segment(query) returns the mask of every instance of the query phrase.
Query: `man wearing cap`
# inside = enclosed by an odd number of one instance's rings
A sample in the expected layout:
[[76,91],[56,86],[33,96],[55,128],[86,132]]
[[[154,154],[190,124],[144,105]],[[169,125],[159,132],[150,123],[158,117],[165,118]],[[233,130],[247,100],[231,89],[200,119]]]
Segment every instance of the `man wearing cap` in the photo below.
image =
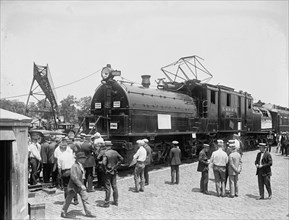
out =
[[81,151],[85,153],[85,155],[87,158],[84,164],[83,164],[85,171],[85,178],[84,182],[85,186],[87,183],[87,192],[92,192],[96,191],[93,188],[93,167],[96,165],[94,155],[94,151],[91,140],[91,136],[92,135],[89,134],[85,135],[85,139],[81,146]]
[[[179,184],[179,166],[181,163],[181,151],[178,145],[180,143],[177,141],[172,141],[173,147],[171,148],[169,156],[171,169],[171,184],[175,184],[173,183]],[[175,179],[176,176],[176,182],[174,181]]]
[[[139,140],[136,142],[139,148],[138,149],[136,153],[134,154],[133,159],[134,160],[136,161],[136,164],[134,172],[135,192],[143,192],[144,190],[144,174],[145,162],[147,155],[146,149],[144,147],[145,143],[143,140]],[[140,182],[139,180],[140,178]],[[140,185],[140,189],[139,187]]]
[[83,183],[84,176],[84,172],[85,172],[82,164],[86,161],[86,157],[84,152],[78,152],[76,155],[76,160],[74,164],[72,165],[71,170],[71,175],[67,189],[67,196],[61,212],[61,217],[65,217],[64,218],[68,217],[67,215],[67,211],[70,204],[74,196],[75,197],[78,193],[80,196],[82,201],[86,216],[89,217],[94,217],[91,212],[91,208],[90,204],[88,200],[88,194],[87,194],[85,185]]
[[240,174],[242,167],[242,162],[240,153],[237,150],[237,149],[234,142],[233,144],[230,144],[229,147],[231,152],[229,155],[229,163],[228,169],[229,179],[230,193],[230,197],[233,198],[234,196],[238,197],[238,175]]
[[209,152],[210,146],[207,144],[203,144],[203,149],[200,151],[199,156],[199,161],[197,169],[198,172],[202,172],[202,174],[200,182],[200,192],[204,193],[205,194],[209,194],[208,191],[208,184],[209,178],[208,174],[209,168]]
[[145,161],[144,176],[145,181],[145,185],[149,185],[149,176],[148,172],[150,167],[150,165],[152,162],[152,150],[148,143],[149,142],[148,139],[143,139],[143,140],[145,143],[144,148],[145,148],[147,152],[147,156]]
[[265,184],[268,194],[268,199],[271,199],[272,195],[271,185],[270,180],[270,176],[272,175],[271,170],[272,162],[272,158],[270,154],[266,149],[268,146],[264,143],[260,143],[259,145],[260,151],[257,155],[255,162],[255,165],[257,169],[256,175],[258,176],[258,184],[260,197],[258,199],[262,200],[263,198],[264,200],[264,186]]
[[48,135],[49,136],[44,136],[44,141],[41,145],[41,149],[40,153],[42,161],[43,169],[43,181],[44,183],[48,183],[50,178],[50,175],[48,161],[48,150],[50,142],[50,136]]
[[105,141],[100,141],[95,145],[94,146],[94,152],[96,164],[95,170],[97,177],[97,186],[96,184],[95,188],[101,189],[99,190],[104,189],[105,185],[104,176],[104,169],[102,161],[103,161],[103,156],[106,150],[105,143]]
[[54,153],[57,146],[56,139],[55,135],[51,135],[50,138],[50,142],[47,151],[47,161],[49,173],[49,179],[51,175],[52,177],[52,182],[54,186],[57,186],[57,183],[58,169],[54,169],[55,161]]
[[228,162],[228,157],[227,153],[222,149],[224,149],[224,145],[223,140],[217,140],[217,145],[218,149],[212,153],[211,159],[210,162],[211,163],[213,164],[213,170],[215,178],[215,181],[217,194],[218,198],[220,196],[225,197],[225,190],[226,170],[226,166]]
[[106,149],[105,153],[104,153],[102,162],[104,169],[105,195],[105,202],[103,206],[104,207],[109,207],[109,204],[111,192],[111,187],[113,191],[113,204],[117,206],[118,206],[118,199],[117,178],[117,169],[122,162],[123,161],[123,157],[116,151],[112,149],[111,148],[112,144],[111,141],[105,141],[105,145]]
[[[71,168],[75,162],[75,160],[73,152],[68,146],[67,148],[68,142],[67,144],[68,138],[63,138],[59,146],[62,153],[59,155],[57,163],[58,163],[59,176],[60,174],[62,181],[62,182],[64,189],[64,196],[66,200],[67,194],[67,187],[69,183],[70,179],[71,172]],[[78,204],[77,194],[74,199],[74,203],[75,205]]]

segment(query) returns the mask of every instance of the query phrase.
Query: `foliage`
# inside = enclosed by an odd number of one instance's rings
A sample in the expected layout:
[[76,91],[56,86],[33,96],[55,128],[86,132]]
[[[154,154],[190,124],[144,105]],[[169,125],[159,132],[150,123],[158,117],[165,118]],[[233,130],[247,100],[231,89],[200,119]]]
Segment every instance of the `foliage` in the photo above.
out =
[[0,99],[0,107],[3,109],[20,114],[25,115],[26,115],[25,112],[25,105],[24,103],[17,100],[12,100]]
[[[28,117],[41,119],[43,121],[53,122],[52,113],[48,113],[51,111],[51,106],[49,102],[44,99],[39,101],[36,103],[30,102],[27,107],[27,112],[25,103],[17,100],[12,100],[0,99],[0,108],[13,112],[24,115],[28,116]],[[74,124],[78,123],[78,117],[83,117],[90,114],[90,109],[91,97],[89,96],[78,99],[72,95],[69,95],[60,102],[59,109],[59,116],[63,116],[65,122],[73,123]]]
[[80,98],[79,102],[78,100],[77,107],[78,105],[79,109],[77,109],[77,113],[78,117],[82,117],[86,116],[90,114],[90,108],[91,100],[92,100],[91,96],[85,96],[87,97]]
[[72,95],[68,95],[67,98],[66,98],[59,102],[61,103],[61,104],[59,108],[60,114],[60,115],[64,117],[64,120],[65,122],[76,123],[78,122],[77,111],[76,107],[77,101],[77,99]]

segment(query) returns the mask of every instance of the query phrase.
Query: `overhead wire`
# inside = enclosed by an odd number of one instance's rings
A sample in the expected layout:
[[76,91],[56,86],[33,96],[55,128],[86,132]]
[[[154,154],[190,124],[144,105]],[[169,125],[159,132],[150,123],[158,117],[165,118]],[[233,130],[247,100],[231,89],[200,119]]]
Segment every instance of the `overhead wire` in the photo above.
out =
[[[74,84],[87,78],[99,72],[101,69],[98,70],[84,77],[69,83],[59,86],[52,88],[52,90],[54,89],[58,89],[63,87],[68,86],[72,84]],[[19,95],[7,97],[0,98],[1,99],[8,99],[21,97],[30,95],[28,94],[22,94],[24,95]]]

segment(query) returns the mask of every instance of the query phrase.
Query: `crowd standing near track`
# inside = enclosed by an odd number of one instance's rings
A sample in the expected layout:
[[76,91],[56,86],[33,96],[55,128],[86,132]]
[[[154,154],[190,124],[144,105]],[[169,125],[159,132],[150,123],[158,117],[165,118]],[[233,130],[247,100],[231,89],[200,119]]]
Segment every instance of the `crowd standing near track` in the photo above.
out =
[[[98,134],[93,136],[87,135],[79,136],[72,140],[66,137],[56,141],[55,136],[47,137],[41,146],[37,138],[32,137],[28,145],[29,159],[30,170],[31,170],[29,181],[30,185],[36,185],[40,180],[37,170],[41,162],[45,161],[43,168],[43,182],[48,183],[52,178],[53,186],[60,188],[64,188],[64,197],[65,203],[60,217],[67,217],[67,210],[74,197],[74,205],[78,205],[77,194],[79,194],[83,203],[85,212],[88,217],[92,216],[87,192],[94,192],[93,187],[93,173],[97,174],[98,185],[103,181],[105,192],[105,198],[102,207],[109,207],[110,203],[111,187],[113,192],[113,205],[118,206],[119,201],[117,183],[117,169],[123,161],[123,157],[116,151],[111,149],[113,145],[111,141],[104,141]],[[239,175],[242,170],[242,158],[240,144],[234,140],[230,140],[225,144],[223,140],[219,139],[216,144],[217,148],[210,156],[210,144],[203,143],[203,148],[199,154],[197,171],[201,172],[200,187],[200,192],[207,194],[211,194],[208,190],[209,174],[209,169],[213,170],[215,181],[217,196],[233,198],[239,196]],[[258,200],[265,200],[264,186],[268,193],[267,199],[272,199],[271,174],[272,159],[267,143],[259,143],[260,152],[256,155],[255,165],[257,169],[256,173],[258,182],[259,194]],[[145,176],[145,167],[150,165],[152,161],[152,155],[148,140],[141,139],[136,142],[139,148],[133,157],[135,162],[134,174],[135,192],[144,192],[144,186],[149,184],[148,171]],[[179,184],[180,180],[179,173],[179,166],[181,163],[181,152],[178,141],[172,141],[173,146],[170,151],[169,156],[169,162],[171,169],[171,184]],[[275,153],[287,156],[289,137],[288,133],[283,133],[278,135],[276,139],[277,145]],[[85,163],[86,165],[89,157],[92,165],[89,166],[91,177],[86,174]],[[225,191],[227,182],[226,173],[228,174],[229,186],[229,191]],[[60,178],[56,179],[55,170],[58,171]],[[98,175],[99,169],[102,174]]]

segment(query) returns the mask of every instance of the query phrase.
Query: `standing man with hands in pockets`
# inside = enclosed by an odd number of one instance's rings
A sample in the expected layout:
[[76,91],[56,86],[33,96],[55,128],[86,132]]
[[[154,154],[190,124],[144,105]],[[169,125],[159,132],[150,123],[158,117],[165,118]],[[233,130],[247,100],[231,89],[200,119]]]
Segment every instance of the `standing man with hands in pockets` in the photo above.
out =
[[260,143],[259,145],[260,151],[257,155],[255,162],[255,165],[257,169],[256,175],[258,176],[258,183],[260,198],[259,196],[258,200],[263,200],[264,198],[264,186],[265,184],[268,194],[268,199],[271,199],[272,197],[272,192],[270,180],[271,174],[272,176],[271,170],[272,162],[272,158],[269,152],[266,150],[268,146],[264,143]]
[[203,148],[199,154],[199,161],[197,169],[197,171],[202,173],[201,179],[200,182],[200,192],[204,193],[205,194],[209,194],[208,190],[208,186],[209,176],[208,174],[210,161],[209,160],[209,153],[210,145],[206,144],[203,144]]

